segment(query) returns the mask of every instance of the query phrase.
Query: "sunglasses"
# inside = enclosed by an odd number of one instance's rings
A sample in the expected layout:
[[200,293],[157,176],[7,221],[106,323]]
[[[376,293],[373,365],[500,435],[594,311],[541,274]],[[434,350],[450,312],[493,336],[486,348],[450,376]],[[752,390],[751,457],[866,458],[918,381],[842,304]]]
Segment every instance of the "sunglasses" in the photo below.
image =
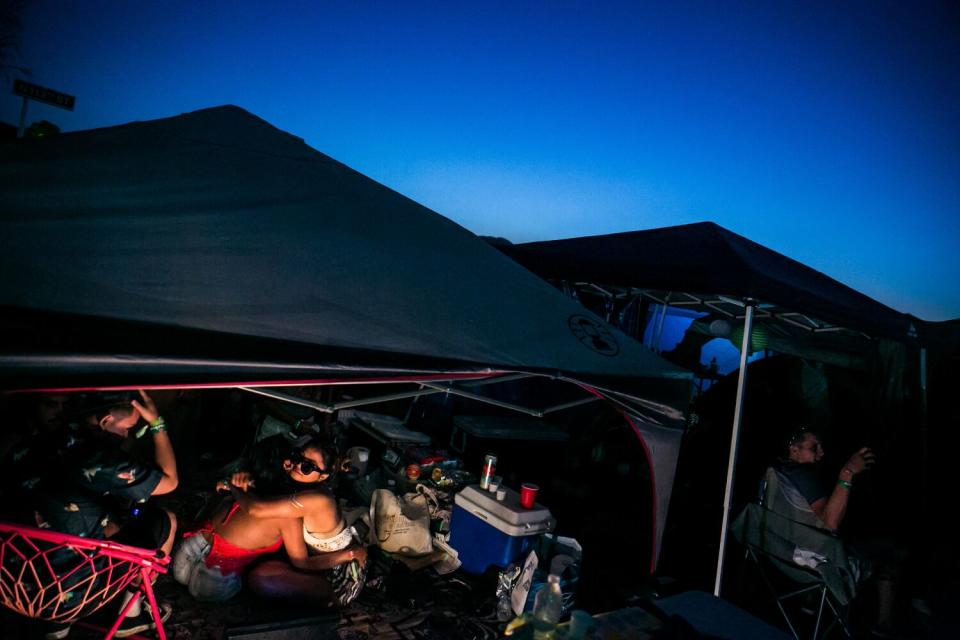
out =
[[299,469],[300,473],[304,475],[309,475],[315,472],[324,475],[329,475],[329,472],[319,466],[311,460],[301,457],[295,464]]

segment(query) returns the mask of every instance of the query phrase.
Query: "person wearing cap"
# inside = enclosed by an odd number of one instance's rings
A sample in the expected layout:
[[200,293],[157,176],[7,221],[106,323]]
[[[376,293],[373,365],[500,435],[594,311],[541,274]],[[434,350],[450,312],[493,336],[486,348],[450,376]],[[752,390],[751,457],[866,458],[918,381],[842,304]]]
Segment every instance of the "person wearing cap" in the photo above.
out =
[[[178,486],[177,463],[165,423],[149,395],[141,390],[134,400],[128,396],[100,394],[87,398],[76,428],[63,430],[59,438],[51,439],[50,457],[57,460],[40,478],[36,488],[36,506],[34,516],[37,526],[77,536],[110,540],[127,545],[170,553],[175,539],[176,519],[172,512],[147,503],[152,496],[170,493]],[[153,618],[134,587],[129,587],[120,606],[137,597],[115,636],[124,637],[153,628]],[[124,444],[131,433],[151,436],[153,447],[153,460],[139,461],[125,450]],[[46,634],[48,638],[63,638],[69,631],[69,626],[62,625]],[[162,605],[161,619],[170,616],[169,606]]]

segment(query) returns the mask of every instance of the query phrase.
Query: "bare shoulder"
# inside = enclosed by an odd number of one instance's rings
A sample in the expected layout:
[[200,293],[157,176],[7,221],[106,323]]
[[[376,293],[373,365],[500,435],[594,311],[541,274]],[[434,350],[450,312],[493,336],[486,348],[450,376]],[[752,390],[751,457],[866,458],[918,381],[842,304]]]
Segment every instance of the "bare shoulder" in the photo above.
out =
[[313,510],[313,509],[336,508],[336,502],[331,494],[327,492],[318,490],[300,491],[294,496],[296,500],[302,504],[305,508]]

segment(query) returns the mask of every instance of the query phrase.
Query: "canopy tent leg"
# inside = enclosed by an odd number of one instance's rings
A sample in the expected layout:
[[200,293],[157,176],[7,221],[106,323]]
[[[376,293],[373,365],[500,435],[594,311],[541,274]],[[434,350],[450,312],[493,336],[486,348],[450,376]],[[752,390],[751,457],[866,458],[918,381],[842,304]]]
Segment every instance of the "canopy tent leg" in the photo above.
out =
[[740,364],[728,463],[722,523],[718,557],[714,595],[719,598],[723,574],[724,555],[728,529],[728,525],[732,496],[732,487],[738,450],[739,435],[742,418],[742,411],[747,372],[747,361],[752,331],[754,308],[754,301],[747,301],[740,358]]
[[929,481],[928,463],[929,459],[928,426],[928,363],[926,347],[921,347],[919,354],[920,359],[919,366],[920,400],[920,434],[921,444],[920,458],[921,490],[921,517],[926,517],[927,512],[927,497],[930,486]]
[[661,342],[663,329],[671,297],[670,292],[668,292],[665,297],[656,322],[653,343],[653,351],[658,354],[661,353]]

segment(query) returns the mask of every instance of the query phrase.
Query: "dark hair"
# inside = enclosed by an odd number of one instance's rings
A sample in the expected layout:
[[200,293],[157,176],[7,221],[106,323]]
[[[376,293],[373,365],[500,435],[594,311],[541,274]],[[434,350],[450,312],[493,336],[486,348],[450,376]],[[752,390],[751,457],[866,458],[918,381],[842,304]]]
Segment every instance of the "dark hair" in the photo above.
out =
[[82,400],[76,416],[82,418],[93,416],[98,422],[108,414],[120,414],[128,416],[135,411],[130,402],[140,396],[126,392],[119,392],[115,393],[104,393],[90,394]]
[[316,484],[329,486],[331,488],[335,487],[337,483],[337,478],[341,463],[341,457],[337,448],[331,445],[328,440],[317,436],[312,436],[307,440],[299,444],[293,452],[299,458],[303,458],[303,452],[307,449],[315,449],[319,451],[324,465],[325,472],[329,474],[326,479]]
[[819,438],[818,432],[811,428],[804,426],[800,426],[790,432],[784,441],[783,451],[785,455],[789,455],[790,448],[803,442],[807,434],[811,434]]
[[258,493],[269,495],[275,495],[289,492],[290,480],[283,467],[283,461],[291,459],[294,455],[294,446],[282,433],[265,438],[253,445],[245,465],[253,475]]
[[304,484],[292,480],[284,466],[285,461],[298,462],[303,459],[303,450],[310,448],[320,450],[325,469],[330,474],[325,480],[315,484],[333,488],[340,463],[339,452],[325,440],[317,437],[312,437],[304,442],[291,441],[285,434],[277,434],[263,439],[253,446],[246,465],[254,477],[257,492],[266,495],[280,495],[304,488]]

